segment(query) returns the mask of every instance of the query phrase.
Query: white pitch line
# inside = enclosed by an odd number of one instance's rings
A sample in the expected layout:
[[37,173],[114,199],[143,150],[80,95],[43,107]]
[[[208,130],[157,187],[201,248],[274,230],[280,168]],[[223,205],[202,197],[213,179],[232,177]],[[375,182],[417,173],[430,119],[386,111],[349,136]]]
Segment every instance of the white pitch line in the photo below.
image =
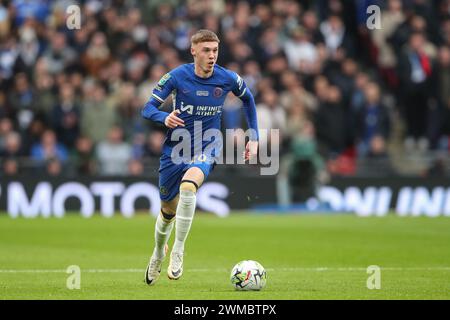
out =
[[[311,271],[315,272],[334,271],[366,271],[368,268],[360,267],[293,267],[289,268],[267,268],[266,270],[270,272],[276,271],[287,272]],[[441,267],[380,267],[380,270],[385,271],[450,271],[450,267],[443,266]],[[0,269],[0,273],[66,273],[66,269]],[[139,273],[146,269],[145,268],[135,269],[81,269],[81,272],[92,273]],[[223,268],[203,268],[197,269],[188,269],[189,272],[226,272],[231,270]]]

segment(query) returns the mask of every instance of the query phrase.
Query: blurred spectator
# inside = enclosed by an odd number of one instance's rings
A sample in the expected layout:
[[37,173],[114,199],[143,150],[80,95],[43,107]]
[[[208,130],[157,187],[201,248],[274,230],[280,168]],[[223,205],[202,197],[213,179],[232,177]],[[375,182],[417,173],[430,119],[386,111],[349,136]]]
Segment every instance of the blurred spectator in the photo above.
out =
[[61,32],[55,32],[50,29],[47,32],[49,33],[50,47],[44,52],[43,56],[48,67],[48,71],[52,74],[58,74],[64,71],[64,69],[72,64],[77,59],[76,53],[71,47],[67,45],[65,34]]
[[[275,142],[270,140],[270,129],[280,129],[280,139],[282,139],[284,130],[286,126],[286,114],[284,110],[278,103],[278,97],[277,93],[273,90],[268,90],[263,92],[262,91],[261,103],[257,104],[257,108],[258,128],[260,131],[259,136],[260,140],[260,144],[264,144],[270,142]],[[266,130],[265,134],[261,129],[262,130]]]
[[10,15],[6,6],[2,3],[0,5],[0,38],[4,38],[5,36],[9,34],[10,30]]
[[[421,33],[427,36],[428,25],[427,20],[422,16],[410,10],[404,11],[405,17],[403,24],[402,22],[388,40],[391,44],[398,57],[398,62],[402,54],[402,50],[405,45],[407,45],[410,37],[413,33]],[[431,44],[432,43],[427,43],[423,48],[429,55],[434,56],[435,50]]]
[[446,155],[438,154],[435,158],[431,160],[431,162],[422,175],[426,178],[440,178],[446,175],[446,164],[445,159]]
[[0,120],[0,151],[4,152],[3,151],[5,148],[6,142],[6,138],[13,130],[13,125],[12,121],[8,118],[3,118],[1,119]]
[[140,161],[136,159],[133,159],[129,161],[128,166],[128,174],[130,174],[132,176],[140,176],[142,175],[144,171],[144,167],[141,161]]
[[16,116],[16,120],[21,130],[26,130],[32,119],[33,119],[34,113],[33,107],[35,96],[34,90],[33,90],[27,77],[24,73],[18,73],[15,77],[15,90],[11,92],[9,99],[10,103],[14,108],[14,112]]
[[223,129],[232,129],[241,128],[242,120],[242,101],[234,95],[228,95],[224,102],[222,118],[223,122]]
[[41,44],[40,44],[35,31],[31,23],[25,25],[19,30],[20,36],[19,52],[19,56],[25,67],[30,71],[37,59],[37,58],[41,51]]
[[373,30],[372,35],[373,40],[378,49],[377,62],[381,73],[387,83],[391,88],[395,88],[398,84],[398,79],[395,70],[397,63],[397,57],[391,44],[389,43],[389,39],[401,23],[405,20],[405,16],[402,10],[402,0],[389,0],[387,10],[383,10],[381,13],[380,21],[382,28]]
[[89,44],[89,33],[88,28],[80,28],[74,32],[73,43],[73,47],[75,51],[76,51],[78,56],[82,56],[86,50]]
[[281,76],[281,82],[283,86],[286,90],[282,91],[280,95],[280,102],[284,109],[289,110],[293,104],[295,104],[297,101],[301,103],[311,112],[317,110],[318,102],[314,95],[307,91],[303,86],[296,73],[290,70],[285,70]]
[[289,66],[295,70],[300,71],[307,74],[312,73],[316,71],[319,63],[317,50],[313,44],[310,40],[310,36],[303,28],[299,27],[292,31],[292,39],[286,41],[284,48],[287,57],[289,62]]
[[387,108],[380,102],[380,88],[374,83],[369,83],[365,89],[365,102],[364,107],[359,110],[356,115],[356,136],[358,147],[358,155],[363,157],[368,156],[380,155],[381,153],[385,153],[386,140],[388,139],[390,132],[390,120]]
[[352,56],[354,52],[354,47],[351,40],[349,35],[341,18],[337,15],[330,15],[327,20],[323,21],[320,25],[320,30],[324,39],[325,45],[327,49],[329,54],[332,58],[336,57],[339,48],[343,48],[346,54]]
[[38,163],[43,163],[51,159],[56,159],[62,162],[66,161],[68,157],[68,153],[66,148],[61,144],[57,142],[56,136],[54,131],[48,129],[43,132],[40,143],[33,146],[31,150],[31,155],[32,159]]
[[349,58],[345,58],[342,62],[340,69],[336,71],[329,75],[330,80],[334,85],[338,86],[342,95],[342,98],[346,105],[348,105],[355,85],[355,78],[358,71],[358,67],[356,63],[353,59]]
[[76,103],[74,89],[70,83],[65,83],[60,87],[59,98],[59,103],[54,106],[52,113],[52,123],[57,135],[59,139],[65,146],[70,148],[74,147],[77,138],[80,132],[80,107]]
[[310,119],[310,115],[304,105],[299,101],[295,101],[292,105],[287,114],[286,128],[285,129],[286,136],[290,137],[293,139],[298,135],[302,134],[305,125]]
[[256,61],[252,60],[246,62],[243,69],[244,69],[242,76],[247,86],[251,92],[256,94],[256,85],[258,82],[262,77],[262,75],[261,70],[259,65]]
[[93,76],[98,76],[101,68],[105,66],[110,62],[111,58],[111,54],[106,41],[105,35],[101,32],[96,32],[93,36],[88,47],[87,48],[85,53],[82,58],[83,65],[89,74]]
[[153,89],[154,89],[158,82],[167,71],[167,70],[163,65],[159,64],[155,64],[150,68],[149,73],[149,77],[139,85],[138,90],[138,94],[140,98],[140,102],[142,105],[146,103]]
[[53,176],[58,176],[61,174],[62,170],[62,165],[60,161],[56,158],[51,158],[46,161],[46,171],[48,175]]
[[445,46],[440,48],[439,55],[439,66],[438,70],[439,78],[439,99],[441,107],[440,126],[439,138],[440,138],[439,144],[439,148],[445,150],[450,150],[450,84],[450,50],[448,46]]
[[43,134],[47,127],[46,126],[43,120],[39,118],[34,118],[30,124],[27,130],[23,136],[23,141],[24,149],[29,156],[31,153],[32,148],[36,145],[40,143],[42,134]]
[[303,14],[302,21],[306,31],[311,35],[311,38],[312,42],[316,45],[323,45],[325,41],[323,36],[319,29],[319,23],[318,18],[315,12],[311,11],[307,11]]
[[103,69],[104,74],[106,79],[102,80],[107,82],[107,86],[108,92],[111,92],[111,98],[115,100],[118,98],[115,96],[119,95],[119,90],[122,85],[125,81],[124,71],[124,67],[121,61],[117,60],[113,60],[108,66]]
[[94,146],[93,142],[89,138],[84,136],[80,136],[76,141],[75,148],[74,161],[77,173],[83,175],[89,175],[95,173],[95,163]]
[[6,118],[7,117],[9,112],[8,107],[7,100],[6,96],[4,92],[0,91],[0,119]]
[[0,41],[0,79],[9,80],[14,75],[17,60],[18,55],[17,54],[17,41],[10,33],[5,40]]
[[284,55],[281,54],[273,56],[267,63],[266,66],[266,70],[267,74],[271,76],[273,78],[277,79],[282,73],[284,71],[288,68],[288,63]]
[[33,18],[43,23],[45,22],[50,12],[50,5],[49,1],[45,0],[25,1],[27,0],[13,0],[12,5],[15,10],[15,23],[20,26],[22,24],[29,18]]
[[388,154],[387,153],[386,139],[380,135],[378,135],[373,137],[370,141],[369,148],[368,157],[378,159],[382,158],[386,158]]
[[132,145],[132,158],[135,159],[142,159],[145,155],[145,149],[146,137],[144,133],[137,133],[133,136]]
[[335,86],[330,86],[319,90],[326,90],[325,96],[325,100],[321,102],[315,116],[315,124],[319,146],[319,150],[321,150],[326,157],[337,155],[343,152],[346,146],[347,129],[348,130],[346,123],[347,119],[344,107],[342,104],[342,98],[339,89]]
[[4,140],[4,144],[3,151],[1,147],[0,150],[0,157],[9,158],[17,158],[23,156],[24,154],[22,147],[22,144],[20,135],[16,132],[11,131],[7,134]]
[[13,158],[4,158],[2,162],[2,167],[3,175],[6,176],[14,176],[20,173],[19,169],[18,160],[17,160]]
[[165,134],[162,132],[157,130],[153,130],[148,136],[144,151],[147,157],[156,158],[161,156],[163,143],[165,138]]
[[316,144],[313,124],[309,121],[305,121],[300,129],[294,137],[291,143],[292,160],[289,169],[289,179],[293,193],[293,200],[300,201],[305,201],[310,197],[315,195],[316,187],[319,179],[320,180],[326,179],[325,167],[324,162],[321,156],[318,152]]
[[231,47],[231,59],[236,62],[240,64],[242,64],[249,60],[254,53],[252,49],[249,45],[249,44],[243,41],[236,41]]
[[423,33],[413,33],[409,38],[408,46],[403,51],[399,66],[400,86],[407,127],[407,138],[404,144],[409,148],[413,147],[418,142],[420,149],[427,149],[429,142],[427,139],[427,122],[430,104],[430,100],[433,95],[433,78],[432,76],[435,71],[434,61],[423,51],[426,39]]
[[91,97],[90,92],[86,92],[84,96],[84,102],[81,119],[81,132],[95,143],[99,142],[105,138],[110,128],[117,123],[118,117],[113,108],[109,106],[106,100],[106,92],[104,87],[100,83],[96,83],[93,87]]
[[370,80],[367,74],[363,72],[358,72],[355,78],[354,86],[350,99],[351,112],[356,113],[362,108],[363,108],[365,101],[365,89],[368,84]]
[[314,93],[317,99],[319,104],[326,102],[328,98],[328,90],[330,86],[328,79],[324,76],[317,76],[314,81]]
[[130,145],[123,140],[123,130],[117,126],[112,126],[109,130],[107,140],[101,141],[96,148],[96,155],[99,165],[99,173],[102,175],[126,175],[128,172],[128,163],[132,157],[132,149]]
[[139,84],[142,80],[144,76],[144,72],[149,64],[149,59],[147,54],[143,51],[138,51],[130,56],[125,66],[127,78],[134,84]]
[[440,149],[447,150],[445,151],[450,151],[450,99],[449,99],[443,103],[441,119],[440,138],[439,145]]
[[182,62],[179,57],[179,56],[178,52],[174,49],[170,48],[165,48],[164,53],[161,57],[162,63],[167,66],[168,69],[171,70],[179,66]]
[[119,96],[117,96],[117,114],[119,115],[121,127],[125,129],[125,136],[131,136],[137,132],[143,132],[147,123],[140,115],[139,110],[143,107],[140,100],[136,93],[136,87],[130,82],[126,82],[122,84],[119,90]]
[[438,87],[439,92],[438,94],[440,102],[444,104],[450,100],[450,46],[442,46],[439,51],[438,70],[437,69],[439,86]]
[[283,44],[280,38],[278,31],[274,28],[268,28],[264,30],[259,40],[259,47],[261,48],[261,52],[258,55],[259,59],[261,63],[265,63],[272,57],[280,54],[283,50]]
[[40,114],[42,117],[47,118],[50,116],[52,108],[56,105],[57,101],[57,96],[54,91],[55,82],[53,77],[48,73],[43,73],[36,76],[35,82],[36,89],[36,98],[35,102],[36,108],[36,112]]

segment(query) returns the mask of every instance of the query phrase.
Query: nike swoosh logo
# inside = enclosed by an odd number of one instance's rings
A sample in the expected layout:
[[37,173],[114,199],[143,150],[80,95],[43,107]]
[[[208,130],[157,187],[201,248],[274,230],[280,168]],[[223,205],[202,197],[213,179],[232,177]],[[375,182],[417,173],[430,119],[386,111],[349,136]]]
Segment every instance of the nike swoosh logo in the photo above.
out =
[[174,272],[175,271],[172,271],[172,275],[175,277],[179,277],[177,276],[181,273],[181,269],[178,270]]
[[[150,285],[153,281],[154,280],[150,280],[148,277],[149,266],[148,266],[145,273],[145,280],[147,285]],[[160,268],[159,273],[161,270]]]
[[147,285],[151,284],[152,280],[151,281],[148,277],[148,273],[149,267],[147,267],[145,274],[145,280]]

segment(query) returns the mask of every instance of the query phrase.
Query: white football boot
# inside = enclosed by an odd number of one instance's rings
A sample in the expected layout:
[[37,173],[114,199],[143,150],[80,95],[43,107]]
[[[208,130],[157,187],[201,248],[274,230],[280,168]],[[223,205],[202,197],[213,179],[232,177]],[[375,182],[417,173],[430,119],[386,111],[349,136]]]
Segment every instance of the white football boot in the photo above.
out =
[[157,259],[154,253],[153,253],[151,257],[145,273],[145,277],[144,282],[145,280],[146,284],[150,286],[155,284],[155,283],[159,277],[161,272],[161,267],[167,253],[168,249],[168,245],[166,243],[165,249],[165,253],[163,258]]
[[169,279],[173,280],[177,280],[182,276],[183,270],[183,253],[179,253],[171,251],[170,260],[168,270],[168,275]]

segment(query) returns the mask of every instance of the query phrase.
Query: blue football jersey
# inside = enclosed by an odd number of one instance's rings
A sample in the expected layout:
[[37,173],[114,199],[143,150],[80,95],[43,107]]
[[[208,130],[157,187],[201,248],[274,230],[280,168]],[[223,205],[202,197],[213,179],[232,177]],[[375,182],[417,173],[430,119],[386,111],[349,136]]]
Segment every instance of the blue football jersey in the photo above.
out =
[[171,139],[177,130],[187,129],[191,137],[191,154],[195,155],[198,149],[194,149],[194,140],[202,142],[202,152],[207,145],[214,141],[202,141],[202,137],[198,137],[198,130],[194,132],[194,121],[201,121],[201,134],[210,129],[216,129],[220,130],[222,110],[227,95],[230,91],[236,96],[241,97],[245,95],[247,90],[246,84],[241,77],[234,72],[220,66],[216,64],[212,75],[207,78],[203,78],[196,75],[194,71],[194,63],[189,64],[184,64],[174,69],[162,77],[152,92],[152,97],[162,103],[171,94],[173,98],[173,110],[178,109],[181,113],[177,116],[184,121],[185,127],[179,127],[168,130],[165,142],[163,148],[163,154],[170,155],[174,146],[179,143],[178,139]]

